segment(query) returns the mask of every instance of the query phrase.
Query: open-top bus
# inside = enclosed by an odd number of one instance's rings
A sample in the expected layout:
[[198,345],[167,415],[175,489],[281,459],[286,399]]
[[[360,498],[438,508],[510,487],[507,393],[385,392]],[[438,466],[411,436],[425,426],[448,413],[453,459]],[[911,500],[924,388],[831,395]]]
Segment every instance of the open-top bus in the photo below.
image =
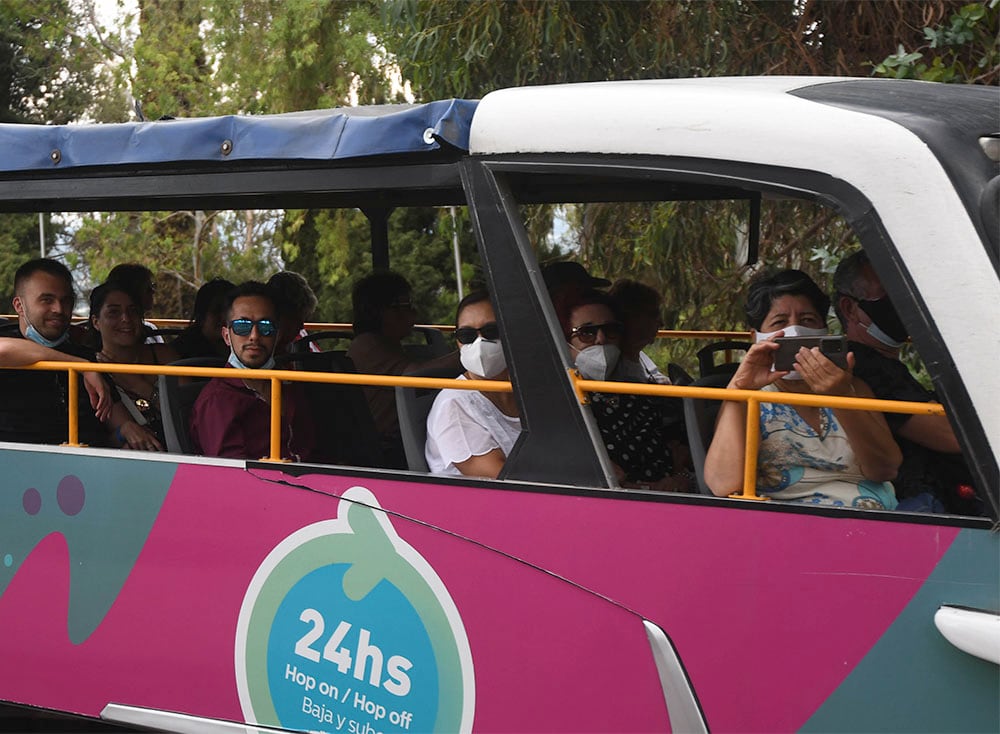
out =
[[[1000,482],[999,339],[991,318],[998,311],[998,90],[889,80],[749,78],[574,85],[503,90],[474,102],[109,125],[1,126],[0,211],[17,212],[360,207],[372,220],[372,263],[388,266],[387,217],[396,206],[450,205],[469,207],[524,429],[498,480],[467,480],[373,467],[312,465],[4,442],[0,521],[0,702],[176,731],[233,731],[244,726],[359,733],[420,731],[996,731],[1000,725],[1000,537],[995,530]],[[902,406],[902,411],[947,411],[988,516],[974,517],[800,505],[735,497],[660,493],[619,488],[585,399],[587,391],[614,387],[577,378],[523,222],[524,206],[539,203],[745,200],[749,213],[775,199],[818,200],[842,216],[868,254],[932,377],[941,405]],[[268,372],[273,378],[371,382],[366,376]],[[642,387],[663,395],[706,397],[708,388]]]

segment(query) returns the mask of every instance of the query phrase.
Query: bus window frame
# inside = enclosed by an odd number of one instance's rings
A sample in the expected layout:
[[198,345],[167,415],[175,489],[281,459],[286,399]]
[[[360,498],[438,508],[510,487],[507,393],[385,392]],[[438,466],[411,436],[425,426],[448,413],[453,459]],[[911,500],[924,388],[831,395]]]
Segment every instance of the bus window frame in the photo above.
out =
[[[671,157],[546,154],[482,156],[463,160],[462,168],[483,260],[503,237],[519,243],[518,257],[492,263],[488,273],[492,282],[501,266],[521,272],[499,274],[505,285],[530,282],[535,286],[530,305],[548,326],[553,352],[539,360],[538,344],[518,346],[517,335],[511,333],[508,360],[512,375],[517,372],[552,383],[556,369],[562,374],[572,368],[558,322],[544,288],[518,206],[529,203],[568,203],[562,198],[534,196],[529,201],[518,198],[518,181],[551,177],[577,177],[594,180],[592,201],[602,201],[601,190],[616,180],[649,183],[651,187],[694,185],[703,199],[711,198],[712,188],[745,191],[744,199],[755,194],[818,202],[834,210],[846,221],[868,254],[886,290],[900,312],[922,359],[928,367],[935,389],[955,429],[969,467],[994,519],[1000,512],[1000,473],[973,403],[956,369],[944,369],[954,362],[895,245],[881,221],[872,202],[848,182],[814,171],[724,160]],[[508,294],[498,306],[498,321],[516,323],[527,315],[519,302],[511,306]],[[595,451],[607,458],[598,434],[590,433]],[[576,195],[587,189],[579,184],[573,188]],[[481,208],[491,215],[479,221]],[[547,189],[558,193],[559,181]],[[535,192],[545,189],[533,181]],[[562,363],[552,364],[557,353]]]

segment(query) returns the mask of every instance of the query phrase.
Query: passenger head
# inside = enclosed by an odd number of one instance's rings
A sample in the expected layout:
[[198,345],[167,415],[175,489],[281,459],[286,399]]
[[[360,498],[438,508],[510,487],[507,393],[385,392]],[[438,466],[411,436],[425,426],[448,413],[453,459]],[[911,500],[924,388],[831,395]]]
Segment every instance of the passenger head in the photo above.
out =
[[799,270],[789,269],[761,274],[750,283],[745,309],[748,323],[758,334],[766,334],[785,329],[788,336],[787,329],[793,326],[802,328],[827,331],[826,319],[830,304],[830,300],[809,275]]
[[542,270],[543,279],[554,307],[557,312],[568,302],[576,299],[586,291],[607,287],[612,284],[609,280],[590,275],[582,264],[573,261],[559,261],[544,266]]
[[564,334],[571,349],[577,367],[585,379],[606,380],[616,366],[620,356],[620,343],[623,333],[623,325],[612,300],[607,294],[591,289],[564,304],[559,315]]
[[352,291],[352,302],[354,318],[354,330],[356,335],[371,332],[377,332],[398,342],[410,334],[414,325],[415,315],[411,299],[412,290],[406,278],[394,272],[379,272],[366,276],[357,282]]
[[98,336],[97,345],[101,350],[107,345],[129,348],[144,341],[145,335],[142,325],[143,312],[139,296],[124,283],[108,281],[93,289],[90,298],[90,324]]
[[248,281],[235,288],[227,295],[225,303],[226,323],[222,330],[223,337],[231,352],[229,362],[233,367],[255,369],[273,367],[277,342],[280,308],[272,290],[266,284],[254,281]]
[[66,340],[75,300],[72,276],[66,266],[59,262],[48,258],[38,258],[25,263],[15,272],[13,307],[19,318],[20,331],[25,336],[45,346],[56,346]]
[[215,278],[203,284],[197,292],[190,323],[199,329],[204,337],[211,342],[222,343],[222,328],[225,322],[226,296],[237,286],[224,278]]
[[642,348],[650,344],[655,340],[662,323],[661,317],[662,297],[658,291],[651,287],[635,280],[619,279],[612,286],[608,293],[624,323],[624,332],[621,342],[621,347],[624,354],[636,360]]
[[137,263],[125,263],[115,266],[108,275],[107,281],[121,282],[127,286],[140,297],[144,314],[153,308],[156,288],[152,272],[144,265]]
[[879,349],[897,350],[909,336],[907,330],[889,298],[866,254],[861,250],[842,260],[834,273],[834,308],[847,338]]
[[271,276],[267,283],[275,292],[276,296],[282,301],[282,315],[278,347],[280,351],[291,343],[314,313],[318,302],[314,292],[304,277],[298,273],[290,271],[281,271]]
[[473,378],[490,379],[505,379],[507,375],[505,356],[500,340],[499,329],[489,295],[486,291],[475,291],[465,296],[460,302],[456,311],[456,329],[455,334],[460,350],[460,357],[462,365]]

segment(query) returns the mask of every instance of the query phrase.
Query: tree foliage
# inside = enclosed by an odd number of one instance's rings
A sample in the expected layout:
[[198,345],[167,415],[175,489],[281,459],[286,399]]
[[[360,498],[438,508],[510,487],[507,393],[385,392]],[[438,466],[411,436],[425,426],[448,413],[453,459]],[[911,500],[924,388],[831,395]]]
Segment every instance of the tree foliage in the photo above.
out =
[[[98,15],[95,0],[8,0],[0,5],[0,115],[6,120],[61,122],[83,118],[111,121],[129,119],[132,95],[147,117],[277,112],[351,104],[400,101],[402,82],[409,81],[417,98],[478,97],[498,87],[606,79],[765,74],[882,75],[997,83],[997,0],[967,4],[957,0],[769,0],[588,1],[559,0],[139,0],[137,18],[120,2],[118,23],[106,24]],[[158,272],[163,311],[185,312],[198,285],[214,275],[263,278],[282,266],[302,272],[317,287],[321,319],[348,318],[351,284],[370,269],[368,222],[360,211],[218,212],[190,211],[69,217],[65,233],[48,221],[50,245],[63,245],[96,283],[116,261],[150,262]],[[739,325],[739,310],[728,305],[749,274],[738,254],[747,236],[745,203],[524,207],[526,226],[542,260],[570,252],[604,275],[638,274],[665,294],[669,325],[724,328]],[[390,219],[391,263],[413,281],[427,320],[449,320],[456,296],[449,210],[396,211]],[[846,227],[822,207],[805,202],[764,203],[761,254],[767,263],[801,266],[821,276],[854,241]],[[37,250],[37,219],[8,217],[0,234],[0,272]],[[466,289],[477,279],[478,258],[466,211],[458,210],[457,225]]]
[[896,51],[875,67],[875,74],[898,78],[913,78],[931,81],[951,82],[962,81],[994,85],[1000,82],[1000,44],[997,39],[1000,32],[1000,0],[990,0],[989,2],[969,3],[957,9],[947,20],[933,27],[927,26],[922,27],[923,38],[911,45],[901,39]]
[[[969,23],[983,21],[977,14],[949,0],[827,1],[812,0],[661,2],[594,2],[521,0],[468,3],[458,0],[392,0],[383,6],[384,46],[391,49],[419,97],[480,96],[498,87],[578,81],[756,74],[869,75],[875,64],[901,42],[959,12]],[[564,207],[561,214],[566,228],[562,241],[569,254],[605,277],[638,277],[664,294],[665,325],[673,328],[744,329],[739,297],[755,268],[746,266],[739,255],[747,236],[748,207],[743,203],[667,203],[656,205],[587,204]],[[765,202],[762,210],[760,256],[766,265],[807,269],[821,284],[845,252],[858,245],[847,226],[829,210],[811,202]],[[544,262],[548,240],[544,232],[530,230],[546,217],[535,210],[529,223],[529,234]],[[694,345],[668,356],[691,365]],[[958,30],[934,37],[965,40]]]

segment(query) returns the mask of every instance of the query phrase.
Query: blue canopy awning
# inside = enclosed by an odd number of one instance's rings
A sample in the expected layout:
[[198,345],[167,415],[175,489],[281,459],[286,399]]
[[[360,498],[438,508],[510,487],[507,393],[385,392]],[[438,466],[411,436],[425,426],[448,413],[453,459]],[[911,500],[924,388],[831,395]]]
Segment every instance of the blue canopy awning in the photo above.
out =
[[331,160],[440,150],[442,143],[463,150],[468,150],[470,128],[477,101],[451,99],[416,105],[392,105],[331,109],[276,115],[211,117],[114,124],[79,124],[56,126],[16,124],[0,124],[0,171],[49,171],[76,167],[157,164],[180,162],[253,160]]

